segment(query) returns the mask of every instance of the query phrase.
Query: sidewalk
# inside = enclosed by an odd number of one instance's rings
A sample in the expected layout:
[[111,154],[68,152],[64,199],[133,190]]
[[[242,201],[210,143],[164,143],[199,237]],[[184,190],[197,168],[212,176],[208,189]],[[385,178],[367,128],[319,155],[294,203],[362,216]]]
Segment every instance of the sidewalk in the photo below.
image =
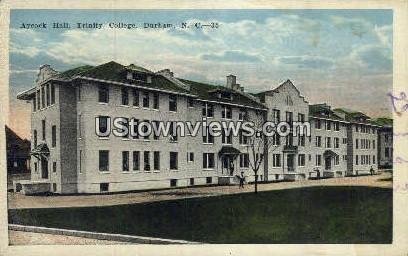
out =
[[[8,209],[31,208],[70,207],[104,206],[126,204],[130,204],[168,200],[180,199],[197,197],[216,196],[230,194],[245,193],[254,192],[254,184],[246,184],[244,189],[240,189],[238,185],[234,186],[222,186],[196,187],[172,189],[168,189],[156,191],[134,192],[115,194],[87,195],[51,196],[27,196],[17,193],[8,192]],[[348,177],[314,180],[309,180],[289,182],[284,182],[261,184],[258,185],[258,191],[265,191],[314,186],[371,186],[392,188],[392,184],[391,173],[387,172],[378,175],[370,176]]]

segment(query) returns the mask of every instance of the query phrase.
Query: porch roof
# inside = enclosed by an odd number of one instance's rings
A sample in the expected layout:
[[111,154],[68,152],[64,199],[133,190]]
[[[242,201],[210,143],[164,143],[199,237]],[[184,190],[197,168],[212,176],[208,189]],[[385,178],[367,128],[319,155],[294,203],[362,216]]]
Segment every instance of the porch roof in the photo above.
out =
[[235,148],[232,146],[223,146],[219,152],[218,153],[219,156],[226,155],[237,155],[241,153],[239,149]]

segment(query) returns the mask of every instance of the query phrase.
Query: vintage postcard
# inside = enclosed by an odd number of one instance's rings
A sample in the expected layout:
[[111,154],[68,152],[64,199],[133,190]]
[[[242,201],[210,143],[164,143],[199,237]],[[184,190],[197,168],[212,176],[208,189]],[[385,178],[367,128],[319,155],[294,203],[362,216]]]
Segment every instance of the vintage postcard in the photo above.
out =
[[293,255],[408,255],[407,189],[407,145],[406,114],[408,103],[405,92],[407,79],[407,2],[397,1],[347,3],[299,2],[285,3],[243,2],[238,6],[231,3],[145,3],[84,1],[68,3],[0,2],[1,8],[2,111],[2,200],[3,224],[1,253],[8,255],[29,254],[121,254]]

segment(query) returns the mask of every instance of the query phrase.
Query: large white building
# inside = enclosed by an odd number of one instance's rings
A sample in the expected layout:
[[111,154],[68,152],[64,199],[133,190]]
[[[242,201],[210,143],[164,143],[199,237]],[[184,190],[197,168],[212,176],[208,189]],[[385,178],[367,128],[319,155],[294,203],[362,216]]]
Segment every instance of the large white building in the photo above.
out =
[[255,156],[251,153],[246,139],[241,136],[179,136],[165,137],[152,135],[148,137],[134,136],[117,137],[113,135],[98,136],[95,131],[97,125],[106,130],[116,117],[135,118],[139,121],[189,121],[193,123],[205,118],[208,122],[219,121],[232,122],[260,117],[265,121],[311,121],[312,137],[294,136],[274,138],[273,146],[267,151],[262,149],[256,154],[264,154],[264,161],[259,174],[259,180],[264,181],[287,179],[292,180],[319,176],[332,177],[366,172],[372,167],[376,169],[377,150],[375,149],[378,127],[360,116],[355,120],[344,112],[334,111],[327,105],[309,105],[299,91],[289,80],[272,90],[253,95],[245,92],[232,75],[228,76],[225,87],[175,78],[170,70],[155,72],[133,65],[125,66],[112,61],[95,67],[84,66],[60,73],[45,65],[41,67],[34,87],[19,94],[18,99],[30,101],[32,106],[31,124],[32,144],[31,181],[21,181],[16,184],[16,189],[28,194],[48,191],[58,193],[95,193],[152,189],[172,187],[231,183],[235,176],[243,172],[249,181],[254,181],[254,174],[249,165]]

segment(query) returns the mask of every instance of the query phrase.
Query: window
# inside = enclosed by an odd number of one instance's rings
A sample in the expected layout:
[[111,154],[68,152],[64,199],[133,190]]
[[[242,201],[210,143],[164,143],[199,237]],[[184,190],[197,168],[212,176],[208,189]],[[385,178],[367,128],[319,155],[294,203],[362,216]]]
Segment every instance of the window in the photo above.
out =
[[[99,132],[103,134],[105,134],[107,132],[108,128],[108,123],[109,117],[107,116],[99,116],[98,121],[99,119]],[[106,136],[108,136],[107,134]]]
[[206,129],[206,133],[207,134],[203,135],[203,143],[212,144],[214,143],[214,136],[210,134],[208,126]]
[[188,152],[187,155],[187,162],[194,162],[194,152]]
[[188,106],[189,108],[193,108],[194,106],[194,99],[190,98],[188,100]]
[[326,139],[326,143],[325,144],[326,148],[331,148],[331,138],[329,137],[324,138]]
[[139,105],[139,91],[137,89],[133,88],[132,90],[133,94],[133,103],[132,105],[136,107],[140,106]]
[[248,136],[245,136],[242,130],[240,130],[239,133],[239,141],[240,145],[247,145],[248,143]]
[[372,141],[373,149],[377,148],[376,147],[375,142],[375,140]]
[[372,158],[372,163],[375,164],[376,160],[375,155],[373,155]]
[[154,140],[158,140],[159,138],[159,131],[156,132],[156,131],[153,127],[159,127],[159,121],[152,121],[151,124],[152,122],[152,131],[151,133],[153,134],[153,138]]
[[192,186],[194,185],[194,178],[190,178],[190,182],[189,180],[190,186]]
[[150,153],[149,151],[145,151],[144,154],[144,171],[150,171]]
[[337,154],[334,159],[335,165],[339,165],[339,157]]
[[48,83],[46,86],[46,105],[49,106],[50,104],[50,86]]
[[287,110],[286,115],[286,121],[289,125],[291,128],[293,124],[293,114],[292,112],[288,112]]
[[335,131],[339,131],[339,126],[340,128],[339,122],[335,122],[333,123],[334,125],[334,129]]
[[33,112],[37,111],[36,110],[37,105],[35,104],[37,104],[36,101],[36,97],[34,97],[32,102],[33,106]]
[[52,127],[52,143],[51,143],[53,148],[56,147],[56,127],[54,124]]
[[286,104],[292,106],[293,104],[292,98],[288,95],[286,97]]
[[55,85],[53,84],[51,84],[51,104],[55,104]]
[[169,111],[171,111],[176,112],[177,110],[177,95],[169,95]]
[[240,167],[243,168],[248,168],[249,166],[249,153],[241,153],[240,156]]
[[359,161],[358,155],[356,155],[355,160],[355,164],[358,165],[359,163],[358,159]]
[[34,170],[36,174],[38,171],[38,166],[37,162],[34,162]]
[[305,166],[305,154],[299,154],[298,157],[298,166]]
[[305,146],[305,135],[301,135],[303,136],[299,136],[298,139],[298,145],[301,146]]
[[140,152],[138,151],[133,151],[133,171],[139,171],[140,169]]
[[222,118],[229,119],[233,118],[232,117],[232,108],[228,106],[224,106],[222,112]]
[[178,168],[178,152],[170,152],[170,170],[177,170]]
[[359,142],[357,138],[355,141],[356,143],[355,148],[358,149],[359,147],[359,143],[357,142]]
[[211,184],[212,182],[212,177],[206,177],[206,184]]
[[293,146],[293,133],[292,135],[291,133],[287,135],[286,138],[286,146]]
[[205,117],[214,117],[214,106],[211,104],[207,103],[203,103],[202,114]]
[[273,109],[272,112],[272,121],[276,124],[280,122],[280,110],[277,109]]
[[45,120],[42,120],[41,124],[42,122],[42,140],[45,140],[46,136]]
[[232,133],[231,130],[227,136],[226,133],[225,129],[222,129],[222,143],[225,144],[232,144]]
[[79,173],[82,173],[82,150],[79,150],[79,162],[78,160],[79,164]]
[[327,121],[325,122],[326,126],[326,130],[331,130],[331,121]]
[[339,148],[339,138],[335,137],[337,138],[334,138],[334,146],[335,148]]
[[110,171],[109,170],[109,151],[105,150],[100,150],[99,153],[99,171],[104,172]]
[[109,88],[105,85],[99,85],[98,90],[98,102],[103,103],[108,103],[109,101]]
[[41,86],[41,107],[44,108],[45,108],[45,91],[44,86]]
[[321,166],[321,162],[322,156],[320,155],[316,155],[316,166]]
[[300,113],[298,115],[298,121],[303,123],[304,121],[305,123],[305,115]]
[[248,113],[247,112],[245,109],[241,109],[239,112],[239,115],[238,120],[243,121],[247,120]]
[[343,140],[343,144],[347,144],[347,138],[343,138],[342,142]]
[[108,192],[109,190],[109,183],[100,183],[100,192]]
[[355,127],[355,132],[359,132],[359,126],[357,124]]
[[129,170],[129,151],[122,151],[122,171],[124,172],[128,172]]
[[203,153],[203,169],[213,169],[215,167],[214,154],[215,153]]
[[[144,136],[144,140],[149,140],[150,138],[150,134],[148,134],[148,125],[143,125],[142,128],[143,133],[145,134]],[[150,123],[149,120],[144,120],[145,123]]]
[[173,142],[177,142],[178,140],[178,136],[177,127],[175,122],[171,122],[170,125],[169,130],[169,134],[171,137],[171,141]]
[[57,163],[55,162],[53,162],[52,167],[53,173],[56,173],[57,169],[56,171],[57,167]]
[[132,138],[135,139],[139,139],[138,129],[138,125],[139,121],[138,119],[134,119],[133,133]]
[[272,161],[273,159],[272,166],[275,167],[281,167],[281,155],[279,154],[273,154],[273,156]]
[[155,151],[154,154],[154,170],[160,170],[160,153],[159,151]]
[[158,110],[159,108],[159,93],[157,92],[153,94],[153,109],[154,109]]
[[171,179],[170,182],[170,187],[176,187],[177,185],[177,179]]
[[129,105],[129,95],[128,88],[126,87],[122,87],[121,92],[121,104],[124,105]]
[[272,136],[272,144],[275,146],[279,146],[281,144],[280,141],[280,135],[278,133],[274,133]]
[[316,119],[315,124],[315,128],[317,129],[321,129],[321,120],[320,119]]
[[149,108],[149,92],[145,92],[147,91],[143,92],[142,100],[142,104],[143,108]]
[[321,136],[316,136],[316,138],[315,143],[316,147],[321,147]]
[[36,93],[37,109],[40,110],[41,107],[40,102],[41,104],[40,99],[40,90],[37,90]]
[[34,147],[38,146],[37,145],[37,130],[34,130],[33,135]]

